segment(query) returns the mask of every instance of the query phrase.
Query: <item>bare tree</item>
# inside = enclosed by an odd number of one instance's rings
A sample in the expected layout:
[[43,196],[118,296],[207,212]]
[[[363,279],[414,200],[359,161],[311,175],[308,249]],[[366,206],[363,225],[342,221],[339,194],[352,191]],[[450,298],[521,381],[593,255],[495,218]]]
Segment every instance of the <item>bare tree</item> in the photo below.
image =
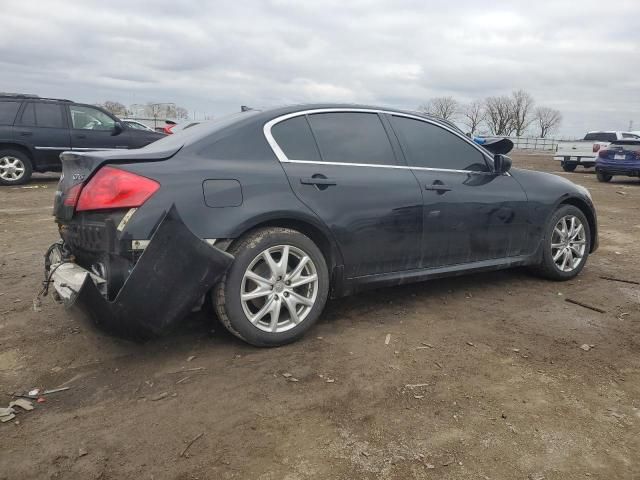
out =
[[530,124],[535,120],[533,116],[534,100],[532,96],[527,92],[521,89],[513,92],[511,99],[511,118],[513,130],[518,137],[523,136]]
[[512,119],[512,102],[510,97],[502,95],[504,96],[499,96],[487,97],[484,102],[485,117],[485,121],[490,131],[493,135],[508,136],[512,134],[514,130],[514,127]]
[[117,116],[127,116],[127,109],[125,105],[119,102],[115,101],[105,101],[102,107],[111,113]]
[[421,105],[418,109],[430,115],[450,121],[454,120],[457,116],[459,112],[459,102],[449,95],[445,97],[437,97],[430,100],[425,104]]
[[542,138],[546,138],[548,134],[554,132],[560,126],[562,119],[562,114],[557,110],[547,107],[538,107],[535,111],[535,121],[539,129],[541,139]]
[[189,113],[187,109],[183,107],[179,106],[175,107],[176,119],[188,119],[189,115]]
[[485,108],[482,102],[478,101],[472,101],[472,102],[464,106],[462,110],[462,114],[463,118],[462,123],[469,128],[469,133],[473,136],[476,132],[481,123],[485,120]]

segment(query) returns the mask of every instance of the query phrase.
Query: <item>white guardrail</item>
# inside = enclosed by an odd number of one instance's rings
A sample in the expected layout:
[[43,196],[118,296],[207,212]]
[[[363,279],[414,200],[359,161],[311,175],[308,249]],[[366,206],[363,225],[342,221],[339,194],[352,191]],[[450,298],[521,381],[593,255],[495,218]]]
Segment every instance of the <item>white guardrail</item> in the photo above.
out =
[[554,151],[552,152],[556,151],[558,143],[558,139],[547,138],[525,137],[505,137],[510,139],[514,144],[514,149],[523,150]]

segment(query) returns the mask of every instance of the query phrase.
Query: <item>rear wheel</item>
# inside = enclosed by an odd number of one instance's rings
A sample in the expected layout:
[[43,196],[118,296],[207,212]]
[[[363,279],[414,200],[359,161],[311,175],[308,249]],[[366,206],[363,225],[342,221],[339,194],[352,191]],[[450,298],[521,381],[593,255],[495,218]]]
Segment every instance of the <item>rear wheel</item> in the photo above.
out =
[[564,205],[559,208],[551,218],[547,226],[543,243],[543,257],[541,262],[535,270],[546,278],[556,280],[568,280],[575,277],[583,268],[587,260],[590,250],[590,229],[588,221],[582,211],[573,205]]
[[22,151],[5,149],[7,150],[0,150],[0,185],[18,185],[26,183],[30,180],[32,173],[32,165],[28,156]]
[[613,176],[609,174],[599,171],[596,172],[596,173],[598,181],[603,182],[609,182],[612,178]]
[[565,172],[572,172],[576,170],[577,164],[575,163],[569,163],[565,161],[564,160],[561,164],[562,167]]
[[213,301],[219,319],[230,332],[251,344],[258,346],[278,346],[297,340],[315,323],[324,308],[329,290],[329,279],[325,260],[320,250],[311,239],[292,229],[275,227],[256,230],[239,241],[229,250],[236,258],[221,283],[215,287]]

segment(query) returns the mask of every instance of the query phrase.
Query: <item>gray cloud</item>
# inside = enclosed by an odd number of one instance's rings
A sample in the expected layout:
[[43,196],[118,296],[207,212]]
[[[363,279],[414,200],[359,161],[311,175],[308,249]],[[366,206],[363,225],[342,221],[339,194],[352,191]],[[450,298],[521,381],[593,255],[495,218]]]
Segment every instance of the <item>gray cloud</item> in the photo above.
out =
[[3,39],[0,43],[0,90],[29,92],[95,103],[109,99],[130,103],[171,100],[201,114],[219,115],[238,110],[240,103],[262,107],[287,103],[329,101],[376,103],[413,109],[432,96],[452,95],[464,102],[521,88],[531,91],[539,104],[557,108],[564,113],[563,135],[579,135],[592,128],[626,129],[631,119],[640,131],[640,29],[640,4],[637,0],[599,1],[512,1],[501,5],[481,6],[469,0],[449,1],[344,1],[302,2],[291,0],[215,1],[124,0],[69,2],[63,0],[3,2]]

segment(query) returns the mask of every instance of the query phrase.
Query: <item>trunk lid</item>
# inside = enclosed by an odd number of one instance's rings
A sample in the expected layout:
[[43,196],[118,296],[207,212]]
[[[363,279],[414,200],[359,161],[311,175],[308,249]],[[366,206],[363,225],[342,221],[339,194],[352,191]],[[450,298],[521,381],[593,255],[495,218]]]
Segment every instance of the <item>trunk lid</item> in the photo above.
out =
[[168,148],[153,148],[153,144],[147,147],[139,150],[124,151],[120,150],[87,152],[65,152],[61,154],[62,172],[54,200],[53,214],[59,222],[68,222],[73,216],[75,208],[75,201],[65,205],[65,200],[71,200],[71,196],[78,196],[83,185],[87,183],[97,170],[105,164],[111,165],[161,161],[166,160],[176,154],[183,145],[173,145]]

